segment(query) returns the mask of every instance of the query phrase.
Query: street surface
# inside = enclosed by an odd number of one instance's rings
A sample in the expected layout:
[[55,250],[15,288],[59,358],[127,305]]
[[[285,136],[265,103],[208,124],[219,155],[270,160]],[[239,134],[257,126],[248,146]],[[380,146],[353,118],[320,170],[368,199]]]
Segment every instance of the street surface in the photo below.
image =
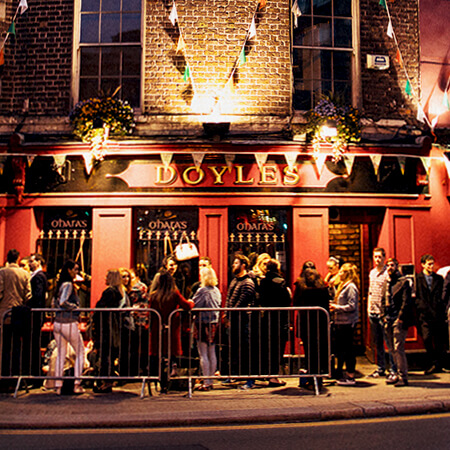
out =
[[0,430],[0,446],[4,449],[104,449],[195,450],[208,449],[212,450],[255,449],[332,449],[336,448],[350,450],[362,449],[366,450],[392,448],[397,450],[416,449],[450,449],[450,440],[448,434],[450,427],[450,413],[442,414],[323,422],[315,423],[196,427],[142,429],[52,430]]

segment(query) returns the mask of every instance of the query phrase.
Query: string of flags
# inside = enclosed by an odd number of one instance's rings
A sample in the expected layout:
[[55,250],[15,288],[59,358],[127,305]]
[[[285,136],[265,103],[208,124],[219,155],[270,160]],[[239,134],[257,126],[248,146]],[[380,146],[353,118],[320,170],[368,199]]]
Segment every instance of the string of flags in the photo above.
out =
[[[379,5],[385,9],[388,17],[388,24],[386,33],[389,38],[394,40],[396,48],[396,61],[403,70],[406,79],[405,90],[406,95],[415,99],[417,104],[417,120],[428,125],[432,131],[433,131],[438,122],[440,114],[436,115],[431,122],[426,114],[422,106],[418,95],[413,88],[410,77],[405,66],[404,61],[393,25],[390,11],[386,0],[379,0]],[[448,95],[450,80],[450,76],[445,87],[442,104],[450,112],[450,105]]]
[[[236,70],[247,62],[247,57],[245,52],[245,48],[249,40],[253,40],[257,34],[256,23],[255,19],[259,11],[263,9],[266,6],[267,0],[258,0],[242,46],[223,87],[219,91],[219,93],[211,103],[210,108],[213,113],[218,104],[219,105],[222,98],[226,97],[230,88],[229,85],[233,82],[233,78]],[[186,66],[183,75],[183,81],[186,83],[191,82],[194,95],[190,106],[193,107],[199,103],[197,98],[198,94],[195,83],[192,67],[189,63],[189,59],[186,53],[186,43],[183,31],[179,21],[178,13],[175,0],[173,0],[172,7],[169,15],[169,19],[173,26],[178,26],[179,36],[176,51],[178,53],[183,53],[186,62]]]
[[15,13],[13,17],[12,21],[7,31],[6,35],[4,39],[0,45],[0,71],[4,70],[3,69],[4,63],[4,48],[7,41],[10,35],[16,37],[16,21],[18,14],[22,15],[28,8],[27,0],[20,0]]

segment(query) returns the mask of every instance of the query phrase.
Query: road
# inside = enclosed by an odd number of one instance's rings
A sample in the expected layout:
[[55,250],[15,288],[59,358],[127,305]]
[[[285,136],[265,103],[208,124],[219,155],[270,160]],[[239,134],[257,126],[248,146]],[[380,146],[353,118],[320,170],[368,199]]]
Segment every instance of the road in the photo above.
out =
[[397,450],[412,449],[450,449],[450,414],[437,414],[433,415],[325,422],[313,423],[199,427],[143,429],[63,430],[0,430],[0,446],[4,449],[89,449],[106,449],[195,450],[208,449],[212,450],[255,449],[339,449],[376,449],[393,448]]

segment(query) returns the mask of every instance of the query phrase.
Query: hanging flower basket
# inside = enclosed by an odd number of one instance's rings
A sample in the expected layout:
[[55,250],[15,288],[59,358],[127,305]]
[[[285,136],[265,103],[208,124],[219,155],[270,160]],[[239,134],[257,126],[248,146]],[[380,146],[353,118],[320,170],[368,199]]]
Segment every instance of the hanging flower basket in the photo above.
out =
[[[351,106],[344,105],[337,99],[333,99],[326,97],[317,103],[315,107],[306,114],[307,123],[305,124],[304,133],[306,131],[307,141],[312,143],[315,151],[319,151],[320,143],[328,143],[333,145],[333,157],[334,161],[339,161],[347,150],[348,143],[353,142],[359,142],[361,138],[361,133],[360,116],[359,111]],[[324,131],[325,126],[330,130],[334,130],[334,133],[328,133]]]

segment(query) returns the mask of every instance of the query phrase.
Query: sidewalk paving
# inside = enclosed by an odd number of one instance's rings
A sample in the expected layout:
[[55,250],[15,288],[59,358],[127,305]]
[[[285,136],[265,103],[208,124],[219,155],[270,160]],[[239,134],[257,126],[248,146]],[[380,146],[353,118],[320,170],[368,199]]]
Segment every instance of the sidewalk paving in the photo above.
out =
[[337,386],[326,380],[321,395],[317,396],[312,392],[298,387],[298,379],[286,379],[286,386],[277,388],[267,387],[267,383],[258,382],[255,389],[246,391],[223,385],[217,381],[214,390],[206,392],[195,391],[190,400],[183,391],[169,391],[169,395],[156,392],[152,384],[153,396],[140,399],[141,383],[130,383],[114,389],[112,394],[95,394],[89,389],[81,396],[56,396],[53,391],[34,389],[27,392],[21,390],[16,398],[7,394],[0,394],[0,429],[147,427],[260,423],[317,421],[405,415],[450,411],[450,373],[442,373],[425,376],[422,371],[410,371],[410,386],[398,388],[386,384],[384,378],[376,379],[366,377],[375,368],[364,358],[359,358],[357,368],[362,373],[354,387]]

